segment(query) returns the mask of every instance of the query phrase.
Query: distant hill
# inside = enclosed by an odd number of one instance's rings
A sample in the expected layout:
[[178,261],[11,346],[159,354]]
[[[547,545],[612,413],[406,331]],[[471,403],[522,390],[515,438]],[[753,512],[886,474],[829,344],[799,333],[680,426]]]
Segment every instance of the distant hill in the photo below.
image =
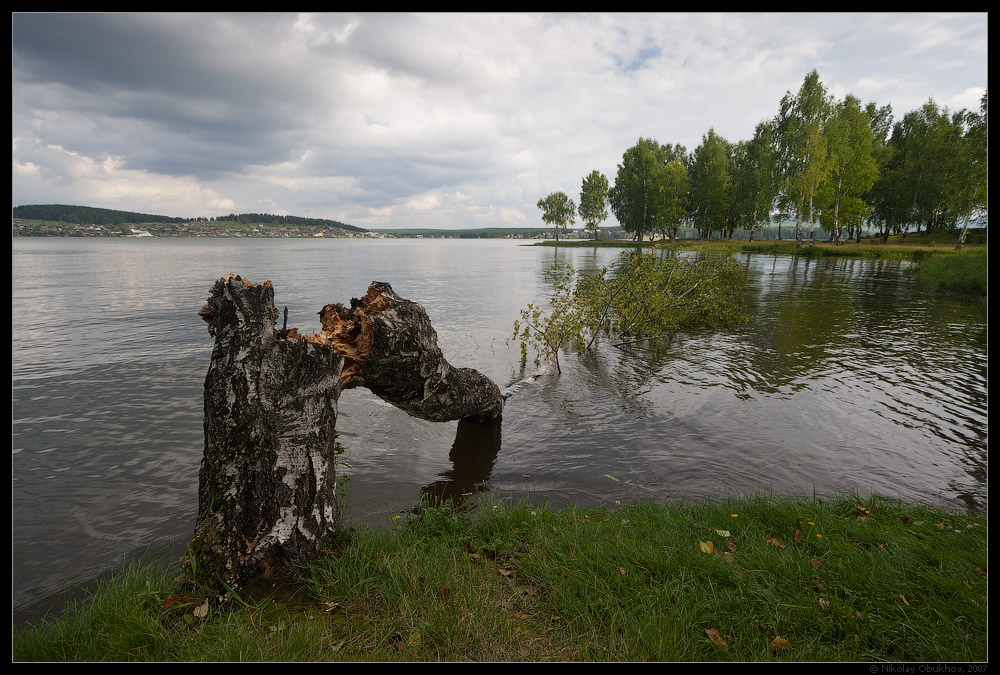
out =
[[53,205],[26,205],[14,207],[12,217],[21,219],[55,221],[67,223],[102,225],[136,224],[143,223],[180,223],[198,220],[194,218],[182,218],[145,214],[84,206],[51,204]]
[[123,211],[85,206],[52,204],[54,205],[26,205],[13,207],[12,216],[18,219],[52,221],[78,224],[112,226],[127,224],[210,222],[231,222],[245,224],[288,225],[321,228],[333,228],[353,232],[365,232],[365,229],[332,220],[267,214],[232,214],[216,218],[197,217],[183,218]]

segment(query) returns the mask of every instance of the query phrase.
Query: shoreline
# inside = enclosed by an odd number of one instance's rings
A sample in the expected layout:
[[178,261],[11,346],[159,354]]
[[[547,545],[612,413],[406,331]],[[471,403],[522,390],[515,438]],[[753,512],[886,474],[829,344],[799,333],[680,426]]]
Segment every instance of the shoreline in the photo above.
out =
[[987,587],[986,571],[987,519],[873,496],[843,495],[831,499],[754,496],[662,505],[640,501],[611,509],[551,508],[520,502],[483,503],[468,513],[447,503],[412,513],[384,530],[358,529],[335,556],[319,560],[308,575],[280,584],[256,600],[244,594],[236,609],[199,614],[199,590],[171,582],[177,571],[130,566],[104,584],[99,592],[60,619],[15,630],[13,661],[84,660],[188,661],[192,660],[555,661],[977,661],[986,659]]

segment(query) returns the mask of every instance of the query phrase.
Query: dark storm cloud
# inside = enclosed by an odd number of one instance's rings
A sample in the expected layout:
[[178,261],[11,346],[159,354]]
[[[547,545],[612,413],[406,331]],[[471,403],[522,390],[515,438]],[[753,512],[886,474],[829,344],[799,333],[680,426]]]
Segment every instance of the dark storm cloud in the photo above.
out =
[[94,153],[99,142],[103,151],[126,156],[128,166],[176,175],[195,174],[209,177],[235,165],[279,162],[289,158],[289,141],[297,124],[292,111],[281,101],[302,100],[307,90],[298,73],[282,72],[281,67],[253,68],[253,60],[269,47],[268,35],[281,30],[273,24],[287,24],[290,17],[250,16],[241,19],[238,32],[228,20],[208,20],[195,15],[26,15],[14,15],[15,105],[92,115],[106,131],[99,137],[54,138],[72,150]]

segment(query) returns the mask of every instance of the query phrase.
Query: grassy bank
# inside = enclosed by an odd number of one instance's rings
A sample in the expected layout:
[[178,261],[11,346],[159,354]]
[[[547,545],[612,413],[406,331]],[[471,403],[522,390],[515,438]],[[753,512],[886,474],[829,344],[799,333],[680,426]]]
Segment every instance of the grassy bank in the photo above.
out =
[[932,257],[922,261],[919,266],[918,273],[922,282],[942,291],[973,296],[986,296],[988,288],[987,262],[987,251],[974,251]]
[[720,503],[661,506],[645,503],[613,510],[545,509],[527,505],[482,507],[472,514],[454,513],[448,505],[396,520],[388,531],[359,531],[342,550],[275,594],[234,610],[198,616],[202,598],[176,585],[169,570],[132,566],[62,618],[17,632],[13,644],[13,660],[180,660],[573,661],[847,661],[976,661],[987,659],[987,520],[877,498],[824,500],[753,497]]
[[[970,243],[960,252],[954,248],[956,234],[952,231],[924,233],[912,233],[904,240],[901,236],[891,237],[887,244],[880,239],[863,240],[861,244],[850,242],[838,246],[828,242],[818,242],[811,247],[805,241],[802,248],[796,248],[794,240],[765,240],[752,243],[740,240],[682,240],[672,243],[666,241],[644,242],[642,248],[646,250],[667,250],[723,254],[743,252],[784,255],[853,257],[871,259],[914,261],[919,263],[918,273],[922,282],[939,291],[972,296],[985,296],[987,292],[987,250],[985,230],[970,233]],[[575,247],[599,247],[640,248],[639,242],[618,239],[559,242],[558,246]],[[553,240],[533,244],[537,246],[557,246]]]

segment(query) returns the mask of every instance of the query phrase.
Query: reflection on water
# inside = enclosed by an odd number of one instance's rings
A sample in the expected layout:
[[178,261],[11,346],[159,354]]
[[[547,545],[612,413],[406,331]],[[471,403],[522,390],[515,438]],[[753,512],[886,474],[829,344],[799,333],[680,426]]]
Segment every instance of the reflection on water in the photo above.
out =
[[[657,345],[637,345],[625,351],[606,346],[562,359],[563,372],[517,389],[498,424],[433,423],[409,417],[362,389],[343,392],[337,432],[347,451],[341,461],[347,520],[386,524],[393,513],[416,508],[423,499],[471,502],[485,489],[504,498],[606,504],[642,497],[661,499],[709,498],[757,490],[802,494],[859,491],[979,512],[987,507],[986,303],[925,294],[903,263],[873,260],[739,255],[751,278],[751,322],[732,332],[689,331]],[[15,240],[13,255],[12,411],[13,605],[17,608],[59,589],[66,579],[82,582],[121,562],[123,555],[191,536],[196,509],[197,473],[203,447],[202,394],[212,342],[197,314],[214,280],[227,271],[274,283],[277,305],[289,307],[289,325],[314,331],[321,306],[362,295],[371,280],[388,280],[399,294],[425,305],[450,363],[479,369],[503,387],[520,378],[519,349],[507,340],[520,309],[553,293],[545,271],[556,261],[591,271],[614,263],[619,250],[524,247],[504,241]]]
[[457,423],[455,440],[447,458],[452,464],[452,468],[440,474],[440,479],[423,487],[422,492],[428,503],[435,504],[452,499],[456,505],[464,504],[472,494],[485,490],[501,446],[501,420],[479,424],[462,420]]

